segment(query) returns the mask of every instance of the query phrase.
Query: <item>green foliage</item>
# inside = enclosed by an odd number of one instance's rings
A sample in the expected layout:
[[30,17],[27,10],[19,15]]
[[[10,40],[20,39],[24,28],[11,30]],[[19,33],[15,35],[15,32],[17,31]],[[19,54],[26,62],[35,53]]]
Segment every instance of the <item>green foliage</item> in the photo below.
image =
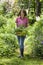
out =
[[26,8],[24,9],[28,8],[29,0],[25,1],[27,0],[23,1],[25,0],[23,0],[19,1],[20,4],[18,5],[22,8]]
[[11,18],[15,15],[14,14],[11,10],[11,12],[8,12],[5,16],[5,17],[10,18]]
[[6,18],[1,15],[0,16],[0,27],[1,27],[6,24],[7,20]]
[[36,56],[43,57],[43,21],[37,21],[39,22],[35,22],[33,26],[34,27],[29,27],[32,28],[28,31],[29,37],[28,43],[29,42],[32,46],[32,50],[33,48],[32,52],[33,56]]
[[34,31],[35,37],[35,49],[34,49],[36,53],[34,53],[38,56],[39,56],[43,57],[43,22],[41,21],[40,21],[36,24],[37,26],[35,29],[35,33]]
[[19,7],[21,6],[15,5],[15,2],[14,5],[12,9],[12,11],[14,15],[18,15],[19,12],[21,8]]
[[13,34],[12,34],[0,34],[0,56],[4,56],[9,57],[12,55],[13,55],[13,52],[14,54],[16,47],[17,49],[16,38]]
[[22,26],[18,27],[15,29],[15,34],[19,36],[25,36],[27,33],[27,28],[26,28]]
[[17,49],[17,41],[15,35],[14,36],[15,23],[13,19],[14,18],[10,19],[8,17],[8,19],[5,17],[1,15],[0,16],[0,56],[4,56],[9,57],[13,55],[15,52],[16,47]]
[[0,33],[14,33],[15,25],[15,21],[12,17],[11,20],[9,17],[8,19],[5,17],[1,15],[0,18]]
[[15,27],[15,23],[14,19],[8,19],[7,21],[7,25],[5,26],[3,26],[5,34],[6,33],[9,33],[12,34],[10,33],[14,34]]
[[0,7],[0,14],[3,14],[4,12],[4,10],[1,4]]
[[35,16],[34,12],[30,12],[27,17],[29,18],[29,23],[30,25],[34,24],[36,20],[36,16]]
[[0,4],[0,14],[4,15],[6,12],[6,4],[8,3],[4,2],[3,4]]

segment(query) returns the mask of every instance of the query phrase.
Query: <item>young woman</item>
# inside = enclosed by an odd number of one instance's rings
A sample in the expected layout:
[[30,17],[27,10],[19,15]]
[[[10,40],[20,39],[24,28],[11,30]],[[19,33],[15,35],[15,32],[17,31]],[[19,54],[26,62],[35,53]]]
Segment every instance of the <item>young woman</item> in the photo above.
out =
[[[16,23],[17,27],[20,27],[22,25],[26,28],[28,25],[28,18],[26,17],[27,15],[26,11],[23,9],[21,11],[20,9],[19,16],[18,18],[17,16]],[[24,42],[26,35],[24,36],[17,36],[20,48],[20,56],[19,57],[23,58],[24,54],[23,56],[24,50]]]

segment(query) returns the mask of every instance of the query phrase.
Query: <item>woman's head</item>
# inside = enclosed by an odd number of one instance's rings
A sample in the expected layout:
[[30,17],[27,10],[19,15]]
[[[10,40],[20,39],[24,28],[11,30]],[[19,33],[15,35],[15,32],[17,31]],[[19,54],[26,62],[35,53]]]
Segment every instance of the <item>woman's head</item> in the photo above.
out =
[[19,16],[23,17],[27,16],[27,14],[25,10],[23,9],[21,9],[19,13]]

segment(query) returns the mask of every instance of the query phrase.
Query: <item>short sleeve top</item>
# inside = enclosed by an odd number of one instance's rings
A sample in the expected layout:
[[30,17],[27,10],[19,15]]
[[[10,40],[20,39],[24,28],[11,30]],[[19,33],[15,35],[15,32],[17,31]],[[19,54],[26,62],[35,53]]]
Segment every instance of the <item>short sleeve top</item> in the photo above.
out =
[[26,27],[28,26],[28,21],[29,21],[27,17],[24,17],[22,20],[21,17],[18,17],[16,20],[17,27],[21,26],[22,25]]

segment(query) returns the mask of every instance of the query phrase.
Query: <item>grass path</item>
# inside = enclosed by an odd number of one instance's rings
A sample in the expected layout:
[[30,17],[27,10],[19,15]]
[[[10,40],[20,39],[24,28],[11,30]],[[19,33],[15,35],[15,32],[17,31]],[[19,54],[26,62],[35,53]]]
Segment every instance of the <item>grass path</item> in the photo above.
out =
[[38,58],[33,58],[26,54],[25,55],[23,59],[16,57],[20,54],[17,52],[16,51],[15,55],[9,58],[5,57],[1,57],[0,60],[0,65],[43,65],[43,60]]
[[26,56],[22,59],[21,59],[16,56],[14,56],[10,58],[1,58],[0,61],[0,65],[43,65],[43,60],[38,58],[32,58],[28,56]]
[[23,59],[17,57],[19,54],[19,49],[17,49],[15,54],[14,55],[14,56],[8,58],[6,57],[0,57],[0,65],[43,65],[43,59],[35,58],[30,57],[28,54],[28,45],[25,45],[25,50],[23,51],[25,51],[24,55],[25,55]]

